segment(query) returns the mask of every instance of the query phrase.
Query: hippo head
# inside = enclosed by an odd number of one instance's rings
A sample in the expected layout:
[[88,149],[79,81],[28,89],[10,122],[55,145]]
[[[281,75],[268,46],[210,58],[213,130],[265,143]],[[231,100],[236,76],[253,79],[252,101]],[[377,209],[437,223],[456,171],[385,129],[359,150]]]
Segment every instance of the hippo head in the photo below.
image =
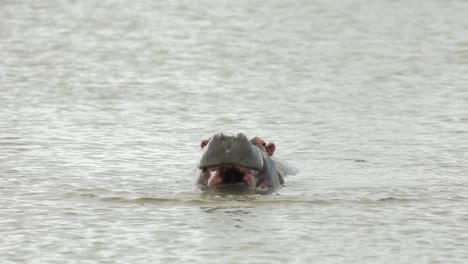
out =
[[297,169],[274,157],[275,147],[274,143],[267,143],[261,138],[255,137],[250,140],[242,133],[237,134],[237,136],[229,136],[219,133],[201,142],[202,154],[198,166],[200,170],[197,173],[197,184],[201,187],[206,186],[213,190],[219,191],[222,188],[245,190],[250,194],[252,190],[256,193],[269,193],[274,191],[284,184],[284,180],[283,176],[297,174]]
[[255,176],[264,166],[263,156],[259,148],[253,144],[244,134],[240,133],[236,136],[229,136],[222,134],[215,135],[209,140],[202,142],[203,151],[198,166],[205,174],[204,180],[206,185],[227,184],[243,183],[255,188],[256,181]]

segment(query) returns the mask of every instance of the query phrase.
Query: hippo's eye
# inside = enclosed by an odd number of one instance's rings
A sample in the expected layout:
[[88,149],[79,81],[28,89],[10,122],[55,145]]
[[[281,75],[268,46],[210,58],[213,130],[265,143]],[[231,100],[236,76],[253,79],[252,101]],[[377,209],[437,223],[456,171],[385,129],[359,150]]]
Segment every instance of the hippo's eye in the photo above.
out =
[[266,144],[265,141],[264,143],[263,141],[262,146],[264,146],[265,148]]

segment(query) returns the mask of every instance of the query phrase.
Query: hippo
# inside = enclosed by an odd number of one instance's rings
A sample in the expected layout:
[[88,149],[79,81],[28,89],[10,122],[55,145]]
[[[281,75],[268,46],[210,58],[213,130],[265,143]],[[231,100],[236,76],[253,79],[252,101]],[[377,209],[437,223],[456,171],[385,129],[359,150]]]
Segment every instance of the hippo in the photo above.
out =
[[201,142],[202,154],[200,158],[198,166],[199,170],[197,174],[197,185],[203,188],[215,190],[222,186],[240,186],[245,189],[252,190],[259,193],[270,193],[275,191],[279,188],[284,185],[284,176],[297,174],[297,170],[288,164],[273,157],[276,148],[274,143],[267,143],[259,137],[255,137],[249,140],[242,132],[235,136],[231,136],[219,133]]

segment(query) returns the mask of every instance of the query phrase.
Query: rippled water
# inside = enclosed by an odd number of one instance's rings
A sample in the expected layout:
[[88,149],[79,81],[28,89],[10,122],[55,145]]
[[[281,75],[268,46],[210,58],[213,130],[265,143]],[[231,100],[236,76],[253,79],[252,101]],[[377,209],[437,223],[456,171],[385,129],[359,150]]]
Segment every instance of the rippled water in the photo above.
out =
[[[0,263],[430,263],[468,263],[468,15],[467,1],[363,1],[110,1],[6,1],[0,2],[0,202]],[[193,174],[201,140],[219,131],[259,136],[276,143],[278,157],[299,168],[300,174],[286,178],[286,187],[269,196],[209,196],[195,189]]]

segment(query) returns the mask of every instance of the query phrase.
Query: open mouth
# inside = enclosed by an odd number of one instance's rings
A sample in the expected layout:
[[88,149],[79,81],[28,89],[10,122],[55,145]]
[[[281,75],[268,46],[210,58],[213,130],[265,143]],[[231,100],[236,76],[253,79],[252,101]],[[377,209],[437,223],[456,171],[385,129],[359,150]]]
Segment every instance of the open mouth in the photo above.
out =
[[244,172],[243,172],[239,169],[235,167],[222,167],[220,168],[220,172],[222,179],[223,183],[227,184],[232,183],[238,183],[243,181],[244,177]]
[[255,188],[256,183],[254,175],[257,172],[252,169],[236,165],[222,165],[214,167],[209,167],[208,170],[210,171],[211,175],[208,181],[208,186],[215,186],[221,184],[244,184],[250,187]]

